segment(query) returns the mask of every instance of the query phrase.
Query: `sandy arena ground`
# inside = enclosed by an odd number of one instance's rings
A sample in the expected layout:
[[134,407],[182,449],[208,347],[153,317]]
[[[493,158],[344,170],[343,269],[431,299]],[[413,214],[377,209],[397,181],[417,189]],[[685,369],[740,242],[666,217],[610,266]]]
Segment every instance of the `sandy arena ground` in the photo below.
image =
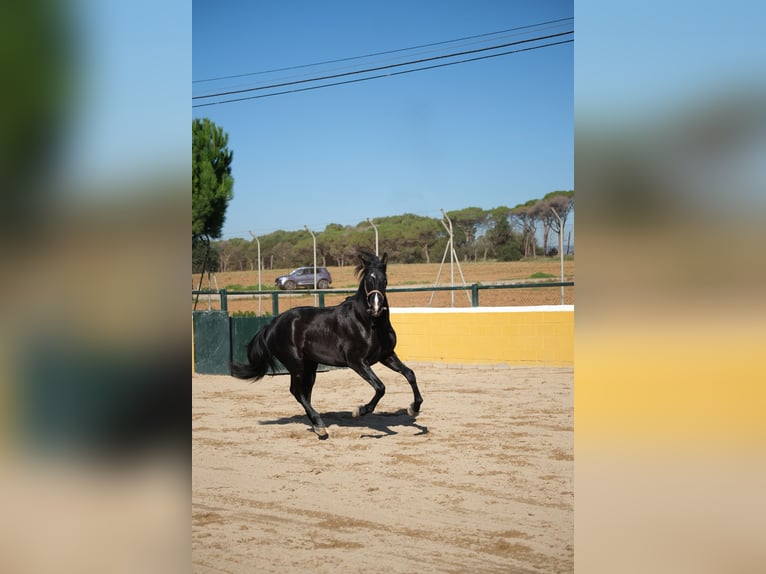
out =
[[422,365],[413,363],[424,399],[422,412],[415,420],[404,411],[413,398],[405,378],[377,364],[374,368],[388,389],[374,414],[352,419],[350,410],[373,396],[369,385],[348,369],[318,374],[312,403],[323,416],[331,438],[321,442],[311,430],[303,410],[290,394],[288,376],[268,377],[253,384],[227,376],[193,375],[192,418],[193,441],[192,552],[193,572],[369,572],[373,573],[452,572],[554,573],[573,572],[573,370],[569,368]]

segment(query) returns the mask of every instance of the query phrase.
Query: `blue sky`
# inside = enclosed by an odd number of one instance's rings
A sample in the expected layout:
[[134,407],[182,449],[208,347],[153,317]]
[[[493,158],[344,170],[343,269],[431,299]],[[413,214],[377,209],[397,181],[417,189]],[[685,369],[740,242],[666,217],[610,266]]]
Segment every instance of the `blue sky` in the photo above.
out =
[[134,0],[128,3],[115,0],[78,0],[63,4],[70,9],[66,22],[70,27],[63,35],[72,42],[67,49],[72,51],[76,66],[73,76],[74,100],[77,104],[69,127],[68,140],[62,149],[63,179],[73,193],[87,195],[109,195],[120,192],[123,186],[129,187],[137,180],[142,183],[179,177],[187,181],[190,167],[188,119],[184,102],[188,101],[191,35],[191,11],[182,0],[155,2],[148,0]]
[[668,110],[681,113],[709,96],[743,88],[764,85],[764,55],[762,27],[765,4],[751,0],[723,3],[710,0],[676,0],[672,2],[646,1],[638,7],[631,3],[617,3],[610,0],[587,0],[576,3],[577,32],[576,65],[576,106],[578,121],[602,123],[646,121],[656,114],[666,114]]
[[[233,151],[234,198],[229,205],[223,237],[249,237],[248,229],[260,235],[279,229],[296,230],[306,225],[320,232],[329,223],[354,225],[365,218],[410,213],[439,218],[441,208],[513,206],[557,189],[573,189],[573,43],[481,61],[312,91],[192,109],[193,117],[208,117],[229,133],[229,146]],[[573,16],[573,2],[431,2],[216,2],[199,0],[193,3],[192,40],[193,80],[301,65],[471,36]],[[371,65],[369,60],[192,85],[193,96],[227,88],[245,87],[298,74],[318,74],[348,65]],[[573,29],[571,21],[559,27],[530,35],[541,35]],[[383,56],[371,60],[390,62],[393,57],[412,53]],[[514,41],[504,35],[497,43]]]

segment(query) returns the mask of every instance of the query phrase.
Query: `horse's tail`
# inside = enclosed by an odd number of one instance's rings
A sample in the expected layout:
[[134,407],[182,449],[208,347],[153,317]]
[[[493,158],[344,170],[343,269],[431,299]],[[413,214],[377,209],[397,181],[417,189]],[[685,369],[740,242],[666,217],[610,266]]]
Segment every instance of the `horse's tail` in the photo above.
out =
[[248,365],[232,361],[230,367],[232,376],[243,379],[252,379],[257,380],[263,378],[270,370],[273,372],[277,370],[274,357],[268,347],[266,339],[271,326],[271,323],[261,329],[252,339],[247,346]]

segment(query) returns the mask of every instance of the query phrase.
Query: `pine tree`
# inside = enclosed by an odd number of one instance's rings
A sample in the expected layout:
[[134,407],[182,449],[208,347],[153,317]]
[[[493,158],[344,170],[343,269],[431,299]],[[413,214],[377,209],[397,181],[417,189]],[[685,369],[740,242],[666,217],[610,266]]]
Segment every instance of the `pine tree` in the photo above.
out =
[[232,197],[234,180],[231,174],[233,154],[227,147],[229,135],[207,118],[201,119],[193,119],[192,143],[192,238],[207,240],[220,237],[228,204]]

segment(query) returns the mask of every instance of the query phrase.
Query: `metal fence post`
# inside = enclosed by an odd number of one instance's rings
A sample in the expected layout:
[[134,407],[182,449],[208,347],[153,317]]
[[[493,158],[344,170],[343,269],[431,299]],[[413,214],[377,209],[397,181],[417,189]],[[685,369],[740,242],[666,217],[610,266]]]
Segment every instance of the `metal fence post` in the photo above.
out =
[[273,291],[271,295],[272,295],[272,314],[275,318],[279,313],[279,303],[278,299],[279,295],[277,291]]
[[478,284],[475,283],[471,285],[472,299],[471,301],[472,307],[478,307],[479,305],[479,293]]
[[324,294],[323,292],[319,292],[318,302],[318,306],[321,308],[324,308],[325,306],[325,299]]
[[224,288],[219,290],[220,298],[220,302],[221,310],[224,311],[228,312],[227,290]]

